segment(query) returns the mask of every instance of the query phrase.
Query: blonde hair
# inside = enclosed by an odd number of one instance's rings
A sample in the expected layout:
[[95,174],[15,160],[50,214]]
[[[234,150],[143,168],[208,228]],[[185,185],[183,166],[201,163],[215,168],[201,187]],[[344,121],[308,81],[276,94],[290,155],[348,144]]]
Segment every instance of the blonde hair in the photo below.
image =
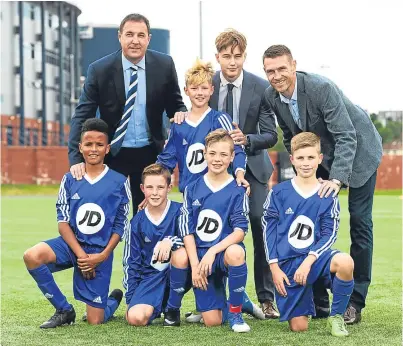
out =
[[171,185],[171,175],[170,171],[161,165],[156,163],[154,163],[144,168],[143,172],[142,173],[142,181],[143,185],[147,176],[162,176],[166,179],[167,185]]
[[216,48],[218,53],[230,46],[231,46],[231,51],[232,53],[236,46],[238,46],[240,50],[241,53],[244,53],[246,49],[247,45],[247,41],[245,36],[241,33],[234,29],[230,28],[228,28],[223,32],[218,35],[215,41]]
[[214,73],[213,65],[209,62],[205,62],[199,59],[197,59],[193,66],[189,69],[187,71],[185,75],[185,86],[191,85],[195,85],[197,86],[207,82],[212,85],[212,80]]
[[296,151],[303,148],[310,147],[315,147],[318,149],[318,153],[322,152],[321,151],[320,139],[316,134],[309,132],[302,132],[293,137],[291,141],[291,154],[293,155],[295,151]]
[[234,150],[234,143],[232,138],[228,132],[229,131],[227,131],[223,129],[216,129],[208,134],[205,138],[205,147],[206,149],[213,144],[220,142],[226,142],[230,143],[230,146],[231,154]]

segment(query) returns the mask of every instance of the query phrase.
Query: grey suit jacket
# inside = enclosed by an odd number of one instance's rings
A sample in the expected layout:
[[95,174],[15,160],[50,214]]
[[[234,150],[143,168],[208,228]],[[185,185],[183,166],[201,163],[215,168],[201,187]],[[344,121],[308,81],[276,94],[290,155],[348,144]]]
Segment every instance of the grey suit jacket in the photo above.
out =
[[362,186],[372,176],[379,166],[382,156],[382,141],[368,114],[361,108],[351,102],[333,82],[322,76],[297,71],[297,95],[299,111],[303,129],[299,129],[296,125],[289,110],[288,104],[282,103],[278,92],[270,86],[265,93],[265,98],[275,112],[279,124],[284,134],[284,144],[290,153],[290,142],[292,137],[300,132],[307,131],[317,134],[321,139],[321,147],[324,157],[322,165],[329,173],[329,179],[336,179],[349,186],[356,188]]
[[[244,70],[244,74],[243,79],[239,113],[239,127],[245,135],[249,135],[251,144],[249,150],[246,150],[248,167],[256,179],[262,183],[267,183],[273,171],[273,166],[266,150],[277,143],[277,136],[275,120],[275,116],[269,105],[264,101],[263,97],[265,89],[269,86],[268,82]],[[216,72],[213,78],[214,92],[209,103],[210,107],[217,110],[218,108],[218,103],[220,83],[220,72]]]

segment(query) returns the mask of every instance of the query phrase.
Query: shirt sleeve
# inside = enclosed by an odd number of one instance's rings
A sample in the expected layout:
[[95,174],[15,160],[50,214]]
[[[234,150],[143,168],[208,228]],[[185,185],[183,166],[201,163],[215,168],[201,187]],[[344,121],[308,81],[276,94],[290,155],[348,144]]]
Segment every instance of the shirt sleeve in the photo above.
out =
[[56,203],[57,217],[57,221],[60,222],[65,222],[69,223],[70,221],[70,196],[71,198],[69,182],[66,173],[63,177],[60,185],[57,202]]
[[273,190],[270,191],[263,206],[262,226],[263,232],[264,250],[265,248],[266,259],[269,264],[278,262],[277,241],[277,228],[279,220],[279,211],[277,205],[278,201],[276,201],[277,197]]
[[184,201],[180,211],[179,222],[179,229],[180,237],[183,238],[188,235],[196,233],[195,232],[195,228],[193,224],[192,206],[192,202],[191,198],[189,194],[188,187],[186,187],[184,193]]
[[170,129],[169,136],[168,140],[162,152],[158,155],[157,159],[157,163],[161,164],[172,172],[175,168],[178,160],[177,157],[176,140],[175,131],[175,127],[173,124]]
[[[234,145],[235,156],[233,164],[235,173],[236,174],[238,170],[246,171],[247,157],[243,146],[238,145]],[[234,129],[232,124],[231,121],[227,115],[223,113],[218,116],[216,121],[215,123],[214,130],[220,128],[222,128],[228,131],[228,132],[233,130]]]
[[132,219],[132,222],[130,226],[126,238],[123,257],[123,269],[124,273],[123,282],[123,286],[126,291],[125,297],[126,299],[126,303],[129,304],[134,293],[140,282],[142,269],[141,262],[141,241],[138,228],[136,219]]
[[243,230],[246,234],[248,230],[248,224],[249,204],[249,200],[247,195],[246,190],[242,188],[245,192],[237,194],[233,208],[233,210],[230,216],[230,224],[232,229],[238,228]]
[[321,216],[320,221],[320,239],[311,248],[309,254],[313,254],[318,258],[322,253],[331,248],[337,238],[337,233],[339,228],[340,216],[340,208],[338,196],[331,198],[330,197],[324,200],[329,203],[325,211]]
[[118,234],[121,238],[125,238],[127,234],[129,227],[129,221],[128,217],[130,209],[130,200],[131,196],[129,179],[127,179],[123,185],[120,192],[122,197],[116,213],[114,223],[112,229],[112,233]]

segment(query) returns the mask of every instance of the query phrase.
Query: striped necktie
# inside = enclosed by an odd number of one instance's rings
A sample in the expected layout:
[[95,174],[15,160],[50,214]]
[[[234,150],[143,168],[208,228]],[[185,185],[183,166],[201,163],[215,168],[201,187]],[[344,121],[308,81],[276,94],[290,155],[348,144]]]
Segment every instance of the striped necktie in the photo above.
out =
[[291,108],[291,113],[294,120],[294,121],[300,129],[302,129],[302,125],[301,120],[299,114],[298,104],[296,100],[292,99],[290,100]]
[[137,74],[137,66],[133,66],[135,67],[131,67],[132,72],[131,74],[127,96],[123,114],[119,123],[119,125],[115,132],[114,136],[110,144],[111,146],[111,152],[113,156],[116,156],[120,149],[124,140],[124,137],[126,133],[128,124],[131,117],[132,111],[134,106],[137,93],[137,87],[138,83]]

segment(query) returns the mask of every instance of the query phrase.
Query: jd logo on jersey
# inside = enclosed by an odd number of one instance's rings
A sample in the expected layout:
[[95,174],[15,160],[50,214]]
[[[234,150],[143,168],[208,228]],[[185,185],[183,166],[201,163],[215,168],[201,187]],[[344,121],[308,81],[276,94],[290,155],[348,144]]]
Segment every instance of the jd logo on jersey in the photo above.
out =
[[186,163],[189,170],[192,174],[195,174],[203,172],[207,167],[207,163],[204,159],[204,152],[205,146],[201,143],[195,143],[190,146],[187,152],[186,157]]
[[295,248],[300,249],[304,249],[308,247],[313,244],[314,238],[314,224],[311,219],[303,215],[299,215],[292,223],[288,233],[288,240],[291,245]]
[[200,239],[205,242],[209,242],[213,241],[218,238],[222,231],[223,226],[222,225],[222,220],[220,216],[214,211],[209,209],[206,209],[201,211],[198,217],[197,227],[196,228],[196,232]]
[[99,205],[92,203],[87,203],[80,206],[77,212],[76,217],[76,224],[80,232],[84,234],[94,234],[100,231],[104,225],[105,221],[105,216],[103,211]]

